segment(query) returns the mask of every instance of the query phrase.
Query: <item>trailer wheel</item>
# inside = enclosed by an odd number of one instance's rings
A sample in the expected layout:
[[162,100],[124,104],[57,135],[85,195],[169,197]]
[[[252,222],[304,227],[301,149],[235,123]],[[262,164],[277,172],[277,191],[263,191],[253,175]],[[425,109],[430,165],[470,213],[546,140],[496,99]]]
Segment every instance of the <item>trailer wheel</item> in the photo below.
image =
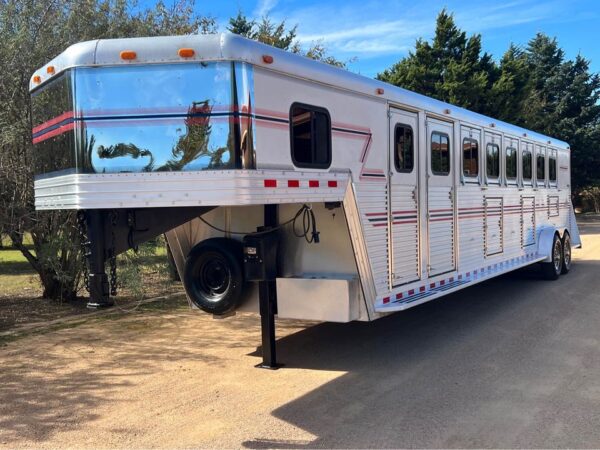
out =
[[562,241],[562,252],[563,256],[562,261],[562,267],[561,274],[567,274],[570,270],[572,262],[572,253],[571,242],[569,232],[565,231]]
[[558,235],[559,234],[555,234],[553,240],[551,256],[551,262],[543,263],[541,265],[542,269],[542,273],[545,279],[550,280],[557,280],[562,271],[563,262],[562,243]]
[[186,260],[184,274],[184,286],[189,297],[194,304],[204,311],[212,314],[221,315],[232,311],[239,305],[243,289],[243,273],[242,266],[243,248],[240,242],[225,238],[212,238],[201,242],[192,248]]

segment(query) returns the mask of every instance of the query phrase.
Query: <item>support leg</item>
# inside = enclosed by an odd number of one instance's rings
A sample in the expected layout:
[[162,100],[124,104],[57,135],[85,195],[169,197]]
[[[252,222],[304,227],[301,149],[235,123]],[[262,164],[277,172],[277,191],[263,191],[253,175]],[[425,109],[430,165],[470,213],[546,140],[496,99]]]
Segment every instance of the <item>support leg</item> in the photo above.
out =
[[87,229],[89,244],[89,254],[86,259],[88,264],[89,278],[90,298],[87,304],[88,308],[100,308],[112,306],[114,303],[110,297],[109,292],[109,285],[108,278],[105,271],[106,252],[105,233],[104,227],[105,223],[104,211],[100,210],[89,210],[87,213]]
[[[259,303],[261,319],[262,353],[263,361],[255,367],[275,370],[283,365],[277,363],[276,350],[275,321],[275,316],[277,313],[277,300],[276,283],[275,279],[259,281]],[[277,225],[278,221],[278,205],[264,205],[264,223],[265,227],[273,227]]]

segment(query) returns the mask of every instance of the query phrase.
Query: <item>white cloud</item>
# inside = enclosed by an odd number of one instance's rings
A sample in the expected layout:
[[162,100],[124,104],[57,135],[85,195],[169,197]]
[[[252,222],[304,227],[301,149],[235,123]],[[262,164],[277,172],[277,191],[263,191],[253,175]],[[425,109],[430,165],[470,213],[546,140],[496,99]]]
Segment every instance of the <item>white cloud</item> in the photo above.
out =
[[252,16],[260,18],[269,14],[278,4],[278,0],[259,0],[259,1]]
[[[435,18],[441,7],[437,0],[423,0],[416,5],[404,4],[379,0],[367,0],[350,2],[345,6],[333,6],[325,2],[306,7],[288,9],[277,5],[276,0],[260,0],[257,10],[269,12],[276,21],[286,19],[287,24],[299,24],[299,40],[304,46],[317,41],[323,42],[332,53],[339,57],[357,56],[361,59],[392,54],[405,54],[418,37],[431,38],[435,27]],[[505,3],[462,0],[459,6],[449,7],[448,10],[454,12],[458,26],[470,33],[482,32],[491,29],[508,28],[512,26],[549,20],[567,20],[568,4],[559,0],[515,0]]]

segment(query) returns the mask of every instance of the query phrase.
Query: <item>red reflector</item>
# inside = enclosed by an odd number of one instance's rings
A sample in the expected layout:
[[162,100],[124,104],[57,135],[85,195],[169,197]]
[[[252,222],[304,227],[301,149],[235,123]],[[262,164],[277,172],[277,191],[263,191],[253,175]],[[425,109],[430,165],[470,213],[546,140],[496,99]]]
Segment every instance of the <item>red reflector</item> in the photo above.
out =
[[430,288],[435,288],[435,283],[431,283],[430,286]]
[[415,291],[413,290],[415,289],[412,289],[408,291],[408,295],[413,295]]
[[398,293],[397,295],[396,293],[396,298],[399,299],[401,299],[403,297],[403,293]]
[[299,186],[299,180],[288,180],[288,187],[293,188],[298,188]]
[[425,286],[421,286],[419,289],[420,292],[424,292],[425,290]]
[[319,186],[320,185],[318,180],[310,180],[309,183],[309,187],[314,188],[318,188]]
[[441,280],[440,283],[441,286],[445,285],[445,280]]
[[270,187],[272,188],[277,187],[277,180],[273,179],[265,179],[264,182],[264,187]]
[[332,180],[328,181],[328,187],[333,188],[337,187],[338,186],[337,181],[330,181]]
[[383,298],[383,303],[386,304],[390,302],[390,297],[387,297]]

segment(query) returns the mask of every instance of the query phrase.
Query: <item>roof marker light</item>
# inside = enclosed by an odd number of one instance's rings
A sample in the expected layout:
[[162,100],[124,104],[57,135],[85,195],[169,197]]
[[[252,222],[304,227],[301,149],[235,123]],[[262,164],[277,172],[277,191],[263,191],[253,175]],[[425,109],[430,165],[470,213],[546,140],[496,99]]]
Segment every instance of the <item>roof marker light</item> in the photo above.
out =
[[444,114],[451,114],[451,110],[450,109],[446,109],[442,112],[444,112]]
[[51,75],[55,73],[55,67],[53,66],[48,66],[46,70],[48,74],[52,74]]
[[496,126],[495,123],[490,123],[490,127],[494,128]]
[[194,49],[190,48],[180,48],[178,51],[178,55],[183,58],[190,58],[194,56],[196,54],[195,53]]
[[272,64],[274,60],[272,56],[270,55],[262,55],[262,59],[265,64]]
[[376,90],[376,94],[379,95],[383,95],[384,93],[384,89],[382,88],[377,88]]
[[41,81],[41,76],[37,75],[33,76],[33,82],[37,84],[39,84]]
[[120,54],[121,59],[126,60],[131,60],[136,59],[137,55],[135,51],[127,50],[123,50],[125,51],[121,51]]
[[523,133],[523,137],[527,137],[527,133]]

